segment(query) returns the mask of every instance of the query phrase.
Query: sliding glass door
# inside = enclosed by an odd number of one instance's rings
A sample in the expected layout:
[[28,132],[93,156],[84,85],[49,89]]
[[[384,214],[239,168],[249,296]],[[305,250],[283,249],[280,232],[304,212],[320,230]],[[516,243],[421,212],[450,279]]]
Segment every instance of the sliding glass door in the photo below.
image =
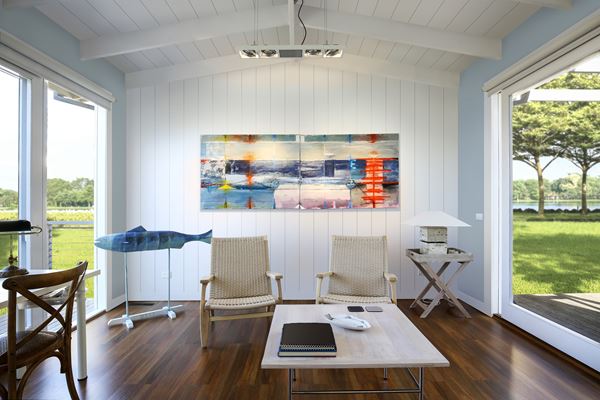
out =
[[[96,270],[96,253],[94,245],[96,213],[96,196],[98,177],[98,136],[106,136],[106,123],[99,124],[99,118],[106,118],[106,113],[102,112],[100,107],[91,101],[54,83],[48,82],[46,94],[47,99],[46,148],[46,228],[48,240],[48,268],[57,270],[71,268],[80,260],[88,260],[88,271]],[[97,292],[97,278],[86,279],[87,313],[92,314],[99,308]]]
[[506,319],[595,368],[600,369],[600,209],[600,55],[592,55],[573,64],[569,67],[516,85],[501,94],[504,126],[504,148],[505,186],[503,202],[504,249],[505,259],[502,272],[501,315]]
[[[27,94],[24,90],[29,82],[16,72],[0,65],[0,148],[2,152],[0,158],[0,220],[14,220],[20,217],[20,205],[25,197],[20,184],[22,171],[21,162],[22,141],[26,136],[24,120],[27,110]],[[22,250],[21,262],[25,264],[26,253],[25,248],[25,240],[18,237],[0,236],[0,268],[8,265],[11,254],[15,257],[19,257],[19,250]]]

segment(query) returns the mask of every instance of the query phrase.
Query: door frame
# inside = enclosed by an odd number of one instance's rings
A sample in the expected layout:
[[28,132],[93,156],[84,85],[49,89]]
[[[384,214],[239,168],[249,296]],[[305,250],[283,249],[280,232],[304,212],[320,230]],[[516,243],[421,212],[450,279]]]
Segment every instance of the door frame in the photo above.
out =
[[511,95],[551,79],[571,66],[600,51],[600,36],[577,47],[506,86],[499,90],[485,93],[486,111],[489,118],[486,125],[487,151],[490,156],[486,163],[490,185],[486,206],[490,211],[488,219],[489,232],[487,232],[486,246],[489,250],[488,256],[492,273],[491,288],[497,288],[497,293],[492,291],[494,297],[491,301],[492,311],[508,321],[589,366],[600,371],[600,343],[595,341],[513,303],[512,284],[512,154]]

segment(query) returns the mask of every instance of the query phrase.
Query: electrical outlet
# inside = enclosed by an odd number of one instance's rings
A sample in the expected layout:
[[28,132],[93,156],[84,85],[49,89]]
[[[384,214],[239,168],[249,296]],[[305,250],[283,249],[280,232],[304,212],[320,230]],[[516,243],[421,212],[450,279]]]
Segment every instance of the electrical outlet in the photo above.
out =
[[482,221],[483,219],[483,213],[476,213],[475,215],[475,219],[479,221]]
[[[167,271],[163,271],[161,274],[161,278],[164,279],[169,279],[169,272]],[[171,274],[171,279],[172,277],[172,272]]]

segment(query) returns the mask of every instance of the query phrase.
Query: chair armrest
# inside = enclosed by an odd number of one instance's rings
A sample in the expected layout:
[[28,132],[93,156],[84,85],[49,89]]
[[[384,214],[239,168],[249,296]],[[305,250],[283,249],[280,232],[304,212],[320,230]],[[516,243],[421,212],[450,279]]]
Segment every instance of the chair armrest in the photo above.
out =
[[334,272],[330,271],[326,271],[328,272],[320,272],[316,274],[317,283],[316,288],[316,294],[315,301],[318,305],[321,301],[321,288],[323,280],[323,278],[328,277],[334,276]]
[[277,283],[277,288],[278,294],[277,299],[277,303],[280,304],[282,303],[282,290],[281,281],[283,277],[282,273],[267,271],[266,276],[273,280]]
[[316,278],[321,279],[323,279],[325,277],[330,277],[334,275],[334,272],[332,271],[328,271],[326,272],[319,272],[316,274]]
[[266,272],[266,276],[270,278],[271,279],[275,280],[279,280],[283,278],[283,276],[281,273],[268,271]]
[[397,304],[396,286],[396,282],[399,280],[395,274],[386,272],[385,274],[384,272],[384,277],[388,282],[390,286],[390,297],[393,304]]
[[214,280],[215,277],[214,274],[211,274],[211,275],[203,277],[202,277],[200,281],[202,285],[206,285],[213,280]]

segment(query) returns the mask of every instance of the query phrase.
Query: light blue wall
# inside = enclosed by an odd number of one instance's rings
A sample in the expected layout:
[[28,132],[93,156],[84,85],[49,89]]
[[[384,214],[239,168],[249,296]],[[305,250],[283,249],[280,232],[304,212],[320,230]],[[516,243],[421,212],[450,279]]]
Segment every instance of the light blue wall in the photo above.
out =
[[594,11],[600,8],[600,0],[573,0],[573,8],[566,10],[542,9],[531,17],[503,40],[503,60],[478,60],[462,73],[459,92],[459,217],[473,226],[459,231],[459,247],[474,252],[476,261],[467,268],[462,275],[459,284],[460,290],[483,302],[484,298],[484,271],[483,267],[484,249],[484,239],[483,221],[475,221],[475,213],[484,211],[484,98],[482,87],[484,83]]
[[[113,230],[118,231],[124,230],[125,212],[125,168],[126,100],[124,74],[111,64],[103,60],[83,61],[79,60],[79,41],[36,9],[23,9],[17,8],[5,10],[0,8],[0,28],[43,52],[111,92],[117,100],[113,105],[113,146],[112,150],[113,164],[113,186],[112,190],[113,198]],[[115,268],[113,274],[113,297],[124,294],[123,273],[116,273],[122,268]],[[122,264],[122,258],[118,256],[115,260],[118,266]]]

